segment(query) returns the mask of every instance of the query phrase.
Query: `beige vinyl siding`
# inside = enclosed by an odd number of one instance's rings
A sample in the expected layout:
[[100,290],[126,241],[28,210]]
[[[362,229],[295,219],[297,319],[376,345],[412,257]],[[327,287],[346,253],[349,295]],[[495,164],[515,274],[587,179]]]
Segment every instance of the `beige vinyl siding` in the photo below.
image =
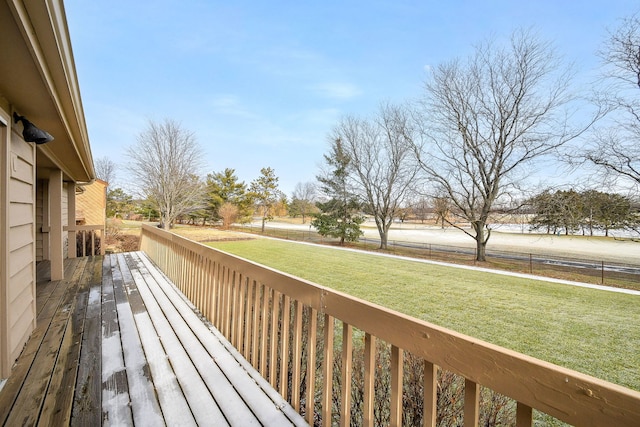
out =
[[9,201],[8,264],[9,268],[8,299],[9,314],[5,319],[8,323],[8,348],[10,360],[16,360],[35,325],[36,312],[35,295],[35,226],[34,222],[35,202],[35,147],[23,141],[15,132],[11,136],[9,170]]

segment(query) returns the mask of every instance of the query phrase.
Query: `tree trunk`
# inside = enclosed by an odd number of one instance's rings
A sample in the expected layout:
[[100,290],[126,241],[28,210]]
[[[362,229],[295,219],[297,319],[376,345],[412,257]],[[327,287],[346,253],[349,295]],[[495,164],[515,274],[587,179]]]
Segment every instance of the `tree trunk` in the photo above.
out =
[[482,240],[477,240],[476,243],[477,243],[476,248],[476,261],[481,262],[485,262],[486,260],[486,242],[480,241]]
[[384,219],[375,218],[377,228],[378,228],[380,239],[380,245],[379,250],[387,250],[388,246],[388,232],[390,228],[391,224],[391,219],[388,224]]
[[482,221],[478,221],[472,224],[476,234],[475,238],[476,242],[476,261],[482,262],[486,262],[486,246],[489,236],[488,234],[485,238],[485,223]]
[[383,250],[387,250],[388,246],[388,232],[381,232],[380,235],[380,245],[379,249]]

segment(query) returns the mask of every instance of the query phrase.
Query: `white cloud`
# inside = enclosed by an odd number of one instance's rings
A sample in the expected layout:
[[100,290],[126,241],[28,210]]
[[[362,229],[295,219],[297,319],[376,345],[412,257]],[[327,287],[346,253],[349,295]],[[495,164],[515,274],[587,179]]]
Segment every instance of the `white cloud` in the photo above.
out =
[[362,91],[356,86],[349,83],[329,82],[320,84],[314,86],[313,90],[321,96],[327,98],[345,100],[354,98],[361,95]]
[[238,96],[231,94],[220,94],[211,99],[209,103],[213,108],[214,112],[221,114],[237,116],[248,118],[256,118],[255,114],[248,109],[246,107]]

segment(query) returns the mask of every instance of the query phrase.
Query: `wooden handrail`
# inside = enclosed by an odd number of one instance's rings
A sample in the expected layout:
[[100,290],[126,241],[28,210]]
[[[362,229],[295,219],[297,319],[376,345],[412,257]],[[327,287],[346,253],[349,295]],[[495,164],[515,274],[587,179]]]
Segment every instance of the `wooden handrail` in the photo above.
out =
[[[307,372],[307,379],[322,374],[322,418],[332,417],[332,383],[334,328],[324,328],[323,334],[316,334],[315,326],[307,327],[305,338],[311,343],[321,339],[324,354],[316,354],[314,345],[307,345],[308,366],[295,366],[301,362],[299,346],[303,331],[300,315],[302,307],[310,313],[312,325],[316,311],[327,326],[336,319],[343,323],[342,338],[352,335],[352,327],[365,333],[365,376],[364,425],[373,425],[373,355],[376,339],[391,345],[391,425],[398,425],[402,419],[402,353],[407,352],[424,359],[424,425],[435,425],[435,400],[437,396],[435,381],[436,366],[465,378],[465,425],[477,425],[479,386],[486,387],[517,401],[517,426],[532,425],[532,408],[574,425],[640,425],[640,393],[636,391],[473,338],[226,253],[154,227],[143,225],[141,248],[195,305],[274,386],[279,385],[281,393],[297,410],[301,410],[299,377],[301,372]],[[309,422],[313,422],[313,395],[307,386],[305,414]],[[349,389],[344,380],[350,374],[344,371],[341,394],[343,404],[349,400],[342,395]],[[287,369],[292,378],[291,391],[284,382],[283,369]],[[350,345],[342,345],[342,357],[349,358],[352,350]],[[290,346],[297,356],[284,363],[284,356],[289,354]],[[322,357],[323,365],[319,372],[314,364],[317,356]],[[348,423],[349,414],[342,414],[343,425]],[[347,361],[343,359],[343,369],[350,369]]]

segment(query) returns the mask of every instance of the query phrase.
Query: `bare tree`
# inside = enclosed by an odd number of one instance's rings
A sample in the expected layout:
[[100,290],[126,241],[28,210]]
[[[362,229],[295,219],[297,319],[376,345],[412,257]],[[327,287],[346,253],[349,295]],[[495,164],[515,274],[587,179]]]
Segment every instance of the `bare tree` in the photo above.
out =
[[509,46],[498,47],[492,42],[486,42],[477,46],[474,53],[466,62],[456,59],[436,67],[425,87],[423,126],[423,141],[415,148],[422,168],[433,185],[433,196],[446,196],[452,203],[451,214],[471,224],[471,230],[453,222],[448,222],[476,240],[476,259],[484,262],[490,232],[489,215],[496,200],[509,197],[518,186],[532,161],[545,155],[580,135],[589,126],[573,129],[569,126],[570,106],[573,98],[568,91],[571,73],[561,67],[551,46],[525,31],[512,33]]
[[105,156],[96,159],[95,164],[95,169],[97,178],[106,182],[113,185],[116,177],[116,164],[112,160]]
[[195,209],[202,207],[203,193],[203,185],[198,175],[202,157],[200,148],[193,134],[172,120],[166,119],[161,123],[150,121],[146,130],[139,134],[135,145],[129,147],[128,151],[131,161],[128,168],[140,192],[157,206],[161,219],[161,224],[164,228],[168,229],[178,216],[186,214]]
[[449,198],[446,196],[434,196],[433,199],[433,211],[435,218],[436,224],[441,221],[441,227],[443,230],[450,214],[451,210],[451,204]]
[[408,201],[416,185],[419,168],[412,155],[412,147],[415,130],[410,112],[405,106],[385,104],[381,106],[374,120],[361,119],[349,116],[343,118],[333,131],[332,140],[341,142],[350,160],[349,166],[355,189],[366,207],[366,212],[373,215],[380,237],[380,249],[387,249],[388,233],[393,220]]
[[430,217],[432,210],[429,200],[426,197],[422,196],[411,204],[412,208],[412,213],[416,219],[420,220],[422,224]]
[[607,125],[594,134],[593,145],[585,154],[586,159],[602,168],[606,176],[628,180],[634,184],[637,189],[640,184],[640,96],[640,16],[637,14],[622,20],[620,26],[610,33],[600,53],[605,68],[603,81],[610,83],[602,92],[600,100],[605,102],[612,109]]
[[295,216],[300,215],[302,218],[302,223],[306,224],[306,217],[313,213],[317,212],[318,210],[314,203],[317,191],[314,183],[310,182],[300,183],[297,183],[292,194],[292,198],[288,211],[290,216]]
[[316,186],[313,182],[300,182],[296,184],[296,185],[292,194],[292,198],[295,198],[311,202],[315,200],[317,191]]

